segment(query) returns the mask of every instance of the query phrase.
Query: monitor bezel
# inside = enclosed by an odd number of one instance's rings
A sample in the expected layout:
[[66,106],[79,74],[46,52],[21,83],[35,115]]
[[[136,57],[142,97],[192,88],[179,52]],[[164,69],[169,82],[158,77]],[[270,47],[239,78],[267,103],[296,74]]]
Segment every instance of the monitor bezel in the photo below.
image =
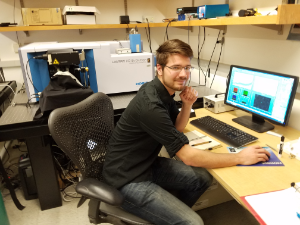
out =
[[[253,68],[235,65],[231,65],[227,80],[226,89],[224,101],[224,104],[234,107],[254,115],[262,118],[271,122],[282,126],[286,126],[288,122],[290,116],[296,93],[299,82],[299,77],[270,71],[257,69]],[[284,77],[292,78],[295,80],[293,85],[292,90],[290,97],[290,99],[285,117],[283,123],[281,123],[277,121],[270,118],[265,117],[261,115],[251,111],[238,106],[232,104],[228,102],[227,101],[228,92],[232,74],[232,69],[234,68],[244,69],[248,70],[260,72],[265,73],[267,73],[271,75],[276,75]]]

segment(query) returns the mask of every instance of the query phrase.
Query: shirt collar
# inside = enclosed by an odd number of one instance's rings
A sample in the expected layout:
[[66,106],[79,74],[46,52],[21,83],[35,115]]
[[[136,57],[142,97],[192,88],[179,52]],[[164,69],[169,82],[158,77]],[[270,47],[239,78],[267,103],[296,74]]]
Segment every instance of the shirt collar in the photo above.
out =
[[153,81],[154,85],[156,89],[160,95],[161,100],[165,103],[167,104],[171,102],[175,96],[175,93],[172,95],[171,96],[165,87],[158,78],[157,76],[156,76]]

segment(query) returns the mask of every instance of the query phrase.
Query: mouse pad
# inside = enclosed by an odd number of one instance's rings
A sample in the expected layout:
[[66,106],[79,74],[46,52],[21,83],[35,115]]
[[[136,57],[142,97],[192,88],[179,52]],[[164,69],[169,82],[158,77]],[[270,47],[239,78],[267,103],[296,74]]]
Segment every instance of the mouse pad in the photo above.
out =
[[[262,147],[265,149],[269,152],[270,152],[271,156],[270,155],[269,161],[265,162],[259,162],[255,164],[249,165],[236,165],[239,166],[284,166],[284,165],[273,151],[268,147]],[[247,147],[233,148],[235,147],[227,147],[227,149],[229,152],[230,153],[238,153]]]

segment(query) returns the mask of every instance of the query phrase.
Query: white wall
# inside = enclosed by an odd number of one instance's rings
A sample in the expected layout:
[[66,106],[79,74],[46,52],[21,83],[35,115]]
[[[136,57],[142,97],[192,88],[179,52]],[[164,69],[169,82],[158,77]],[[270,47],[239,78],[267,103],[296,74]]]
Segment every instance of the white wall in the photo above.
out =
[[[221,63],[228,65],[233,64],[267,70],[299,76],[300,42],[286,40],[290,27],[291,26],[285,25],[283,35],[278,35],[276,31],[250,25],[239,26],[237,25],[227,26],[227,32],[225,35],[225,41],[221,58]],[[126,38],[125,29],[103,29],[99,30],[84,30],[81,36],[77,30],[47,31],[35,31],[29,32],[30,36],[27,38],[24,32],[6,32],[0,33],[0,60],[12,60],[18,58],[18,54],[13,51],[13,43],[18,43],[17,38],[17,34],[19,39],[19,43],[23,45],[30,42],[53,41],[65,42],[72,41],[87,41],[110,40],[116,39],[123,40]],[[127,0],[128,8],[128,13],[131,21],[142,21],[142,15],[153,16],[155,22],[161,22],[163,18],[176,18],[176,7],[191,6],[192,1],[172,0]],[[104,24],[119,24],[119,15],[125,15],[124,0],[111,0],[107,1],[101,0],[80,0],[79,5],[95,6],[99,9],[101,13],[97,18],[97,23]],[[235,16],[240,9],[257,8],[262,14],[266,14],[276,8],[278,4],[281,4],[282,0],[229,0],[230,8]],[[20,10],[20,2],[16,0],[15,20],[13,16],[14,0],[0,0],[0,22],[16,22],[22,25],[22,20]],[[75,5],[75,0],[54,0],[50,1],[28,0],[23,0],[25,7],[60,7],[61,9],[66,5]],[[206,28],[206,40],[200,55],[202,59],[209,60],[219,31],[214,29]],[[164,40],[165,28],[151,28],[152,50],[154,51]],[[7,80],[17,80],[19,86],[23,83],[21,70],[17,67],[5,68],[4,72]],[[168,28],[169,39],[178,38],[184,41],[188,42],[188,31],[183,29],[170,27]],[[300,111],[300,100],[295,100],[293,111],[290,120],[290,125],[300,130],[300,122],[296,118]],[[189,33],[189,42],[193,49],[195,57],[197,57],[198,35],[198,27],[194,27],[192,32]],[[220,69],[212,87],[217,90],[221,91],[225,91],[225,80],[224,75]],[[220,4],[225,3],[225,0],[195,0],[195,6],[206,4]],[[139,28],[144,44],[144,50],[149,51],[145,30],[145,28]],[[212,61],[217,61],[220,50],[220,45],[217,45]],[[203,28],[201,28],[200,39],[202,45],[203,39]],[[198,83],[198,75],[194,75],[192,79]],[[213,65],[210,72],[214,73],[215,69]]]

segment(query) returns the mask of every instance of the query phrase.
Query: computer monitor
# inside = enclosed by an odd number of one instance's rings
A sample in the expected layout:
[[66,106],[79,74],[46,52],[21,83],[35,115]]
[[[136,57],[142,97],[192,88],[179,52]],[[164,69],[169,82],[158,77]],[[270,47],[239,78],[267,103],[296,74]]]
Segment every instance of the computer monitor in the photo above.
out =
[[299,79],[298,77],[272,72],[255,69],[232,65],[230,69],[224,103],[237,108],[243,110],[252,114],[252,116],[244,116],[233,119],[233,121],[238,123],[259,133],[274,129],[274,125],[270,124],[264,120],[266,119],[276,124],[284,126],[287,124],[291,111]]

